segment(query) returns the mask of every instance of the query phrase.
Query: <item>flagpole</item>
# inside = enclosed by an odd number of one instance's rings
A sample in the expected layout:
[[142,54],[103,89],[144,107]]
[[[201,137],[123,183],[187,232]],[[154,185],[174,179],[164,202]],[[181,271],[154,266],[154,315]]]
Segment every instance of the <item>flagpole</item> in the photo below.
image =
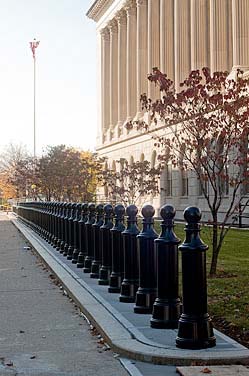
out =
[[34,127],[33,132],[34,138],[33,142],[34,146],[34,160],[36,157],[36,58],[34,55],[34,89],[33,87],[34,93],[34,105],[33,103],[34,111],[33,117],[34,125],[33,123]]
[[40,42],[38,40],[37,42],[35,38],[34,39],[31,43],[30,41],[30,46],[33,56],[33,76],[34,74],[33,81],[34,79],[33,86],[33,145],[34,161],[36,157],[36,55],[35,53],[38,46]]

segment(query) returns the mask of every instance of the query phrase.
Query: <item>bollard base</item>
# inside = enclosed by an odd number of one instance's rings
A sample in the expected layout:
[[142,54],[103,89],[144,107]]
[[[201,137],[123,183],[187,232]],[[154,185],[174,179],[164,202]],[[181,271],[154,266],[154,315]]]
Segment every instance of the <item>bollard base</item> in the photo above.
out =
[[136,293],[138,289],[138,280],[133,280],[124,279],[121,285],[121,290],[119,300],[121,302],[125,302],[129,303],[131,302],[135,302]]
[[86,273],[90,273],[91,271],[91,266],[93,258],[89,256],[86,256],[84,263],[84,265],[83,272]]
[[113,293],[120,293],[120,291],[122,279],[121,275],[112,272],[110,278],[110,287],[108,288],[108,292]]
[[180,300],[179,298],[175,299],[164,299],[156,298],[156,299],[153,306],[153,310],[152,317],[150,321],[150,324],[152,328],[156,328],[163,329],[165,328],[174,329],[178,327],[178,321],[180,316],[181,310]]
[[73,254],[73,248],[74,247],[70,246],[68,248],[67,254],[67,258],[68,260],[72,260]]
[[74,249],[72,260],[73,265],[74,264],[77,264],[79,253],[80,252],[76,249]]
[[92,263],[91,268],[90,278],[94,278],[95,279],[99,278],[99,274],[100,262],[96,261],[95,259]]
[[84,266],[83,271],[83,273],[90,273],[91,271],[91,269],[87,267]]
[[102,265],[99,271],[99,277],[98,284],[101,285],[109,285],[110,271],[110,267],[106,266],[104,266]]
[[143,314],[152,314],[153,304],[156,298],[156,289],[154,288],[150,289],[146,288],[139,288],[136,294],[136,302],[134,308],[134,313]]
[[101,267],[99,272],[99,276],[98,283],[100,285],[109,285],[109,279],[110,273],[110,269],[106,268],[108,267],[102,266]]
[[59,251],[61,254],[64,253],[64,242],[62,241],[60,245],[60,250]]
[[64,245],[63,256],[65,256],[66,257],[68,253],[68,245],[66,244]]
[[180,348],[187,349],[203,349],[213,347],[216,345],[216,338],[214,337],[213,328],[210,316],[207,314],[201,317],[197,317],[192,315],[182,314],[179,320],[178,333],[176,340],[176,346]]
[[83,253],[79,253],[77,264],[77,268],[83,268],[84,266],[84,255]]

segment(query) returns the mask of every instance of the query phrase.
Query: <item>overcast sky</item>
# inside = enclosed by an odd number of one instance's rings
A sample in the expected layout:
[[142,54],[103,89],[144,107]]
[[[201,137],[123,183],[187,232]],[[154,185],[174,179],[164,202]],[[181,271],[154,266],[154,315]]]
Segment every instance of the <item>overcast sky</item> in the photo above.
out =
[[86,149],[94,149],[96,134],[96,53],[95,24],[84,15],[92,2],[91,0],[0,0],[0,125],[1,129],[0,142],[0,148],[10,143],[21,144],[26,144],[29,150],[33,152],[33,57],[28,43],[35,38],[41,42],[36,51],[36,94],[36,115],[37,149],[39,154],[46,145],[66,144]]

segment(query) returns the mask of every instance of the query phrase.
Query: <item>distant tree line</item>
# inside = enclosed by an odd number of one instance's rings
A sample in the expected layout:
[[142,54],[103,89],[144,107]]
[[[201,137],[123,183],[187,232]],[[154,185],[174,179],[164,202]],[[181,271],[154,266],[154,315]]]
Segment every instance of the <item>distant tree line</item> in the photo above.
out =
[[74,148],[63,145],[53,146],[48,146],[42,156],[35,159],[29,155],[24,147],[11,145],[0,155],[0,187],[5,186],[3,194],[6,198],[24,198],[26,197],[36,199],[51,200],[90,201],[94,199],[96,192],[97,184],[102,167],[102,161],[96,154],[87,151],[77,150]]

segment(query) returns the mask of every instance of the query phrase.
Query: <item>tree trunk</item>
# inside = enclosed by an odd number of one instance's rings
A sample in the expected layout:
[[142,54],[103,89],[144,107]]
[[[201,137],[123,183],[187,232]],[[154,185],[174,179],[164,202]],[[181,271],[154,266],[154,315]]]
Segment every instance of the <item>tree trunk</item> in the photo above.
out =
[[213,215],[213,225],[212,244],[212,257],[210,271],[210,276],[212,277],[216,275],[217,268],[217,264],[219,251],[221,249],[218,249],[218,228],[217,219],[217,215]]

